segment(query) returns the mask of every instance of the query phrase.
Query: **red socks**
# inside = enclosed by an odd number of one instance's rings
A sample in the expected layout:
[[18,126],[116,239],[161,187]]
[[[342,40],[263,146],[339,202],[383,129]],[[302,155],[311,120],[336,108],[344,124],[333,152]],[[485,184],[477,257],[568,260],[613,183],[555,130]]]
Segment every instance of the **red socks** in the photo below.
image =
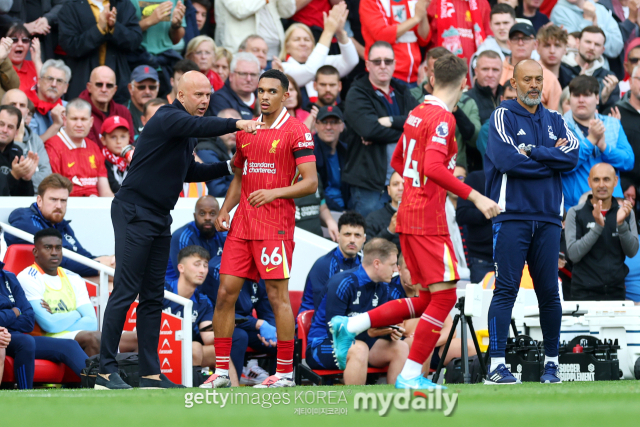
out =
[[291,374],[293,370],[294,340],[289,340],[285,341],[281,340],[277,340],[277,365],[276,374]]
[[420,291],[418,297],[412,298],[407,298],[390,301],[368,312],[371,323],[371,327],[376,328],[400,323],[407,319],[415,318],[424,312],[432,298],[430,292],[426,291]]
[[440,336],[440,332],[443,326],[444,321],[454,307],[457,300],[456,289],[452,288],[431,293],[431,301],[421,317],[415,332],[413,342],[408,359],[409,359],[422,365],[433,351]]
[[216,353],[216,369],[228,370],[229,368],[230,355],[232,343],[232,338],[219,338],[215,337],[214,340],[214,345]]

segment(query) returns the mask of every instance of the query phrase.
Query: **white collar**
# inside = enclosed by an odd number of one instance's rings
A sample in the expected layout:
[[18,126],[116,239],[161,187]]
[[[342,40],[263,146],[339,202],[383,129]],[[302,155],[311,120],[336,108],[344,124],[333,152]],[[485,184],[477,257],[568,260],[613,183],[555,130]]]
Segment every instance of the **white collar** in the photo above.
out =
[[81,147],[76,146],[70,138],[63,127],[59,131],[58,135],[65,144],[67,148],[71,150],[79,148],[85,148],[87,147],[85,138],[82,142],[80,146]]
[[449,112],[449,109],[445,103],[439,98],[432,95],[425,95],[425,97],[424,102],[429,104],[441,106],[445,111]]
[[[283,106],[282,110],[279,115],[270,128],[271,129],[280,129],[281,126],[287,121],[290,116],[288,112],[286,107]],[[262,117],[262,113],[258,118],[257,121],[262,121],[263,115]]]

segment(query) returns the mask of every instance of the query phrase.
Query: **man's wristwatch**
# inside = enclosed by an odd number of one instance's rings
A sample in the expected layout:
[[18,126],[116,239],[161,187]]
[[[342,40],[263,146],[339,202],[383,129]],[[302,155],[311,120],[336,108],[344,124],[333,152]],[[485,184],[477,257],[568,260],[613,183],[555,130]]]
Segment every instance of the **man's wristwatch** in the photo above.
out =
[[520,144],[518,147],[518,149],[524,151],[526,156],[530,157],[532,149],[535,146],[531,145]]

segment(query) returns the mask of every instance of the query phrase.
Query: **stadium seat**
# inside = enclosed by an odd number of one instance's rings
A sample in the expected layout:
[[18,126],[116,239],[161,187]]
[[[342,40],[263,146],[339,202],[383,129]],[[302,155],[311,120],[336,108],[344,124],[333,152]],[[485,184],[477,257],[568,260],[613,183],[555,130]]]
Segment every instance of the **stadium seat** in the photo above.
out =
[[292,309],[294,316],[297,314],[300,308],[302,298],[303,294],[303,291],[296,291],[292,290],[290,291],[289,292],[289,296]]
[[8,247],[6,252],[4,261],[5,265],[4,269],[17,275],[23,270],[34,263],[34,257],[32,251],[35,245],[27,244],[15,244]]
[[[314,310],[308,310],[299,314],[297,319],[298,325],[298,338],[296,341],[296,347],[294,355],[295,377],[295,381],[297,385],[301,385],[302,379],[308,379],[314,384],[319,385],[323,385],[325,379],[343,376],[343,370],[314,370],[308,367],[305,361],[307,344],[307,337],[312,321]],[[383,374],[387,372],[388,367],[380,368],[369,367],[366,374]]]
[[[46,360],[35,359],[34,384],[39,383],[60,383],[65,384],[80,383],[80,378],[64,364],[60,363],[56,363]],[[15,383],[14,368],[14,361],[12,357],[6,356],[3,377],[1,381],[3,383]]]

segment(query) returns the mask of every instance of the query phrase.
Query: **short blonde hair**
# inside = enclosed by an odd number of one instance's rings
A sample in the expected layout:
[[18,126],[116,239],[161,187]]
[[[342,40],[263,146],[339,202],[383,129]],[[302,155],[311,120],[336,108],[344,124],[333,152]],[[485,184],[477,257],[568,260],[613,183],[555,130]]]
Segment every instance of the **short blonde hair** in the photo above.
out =
[[227,60],[229,65],[230,65],[233,59],[233,55],[231,51],[223,47],[217,47],[215,50],[215,61],[216,61],[223,57]]
[[200,44],[204,42],[208,42],[212,43],[214,56],[214,61],[216,54],[217,50],[217,46],[215,42],[211,37],[204,35],[199,36],[195,37],[188,43],[187,48],[185,54],[185,58],[188,59],[191,55],[195,53]]
[[297,29],[301,29],[307,33],[311,38],[315,45],[315,38],[311,30],[307,25],[300,23],[293,23],[289,27],[285,33],[284,42],[281,49],[280,55],[280,59],[285,62],[287,54],[286,49],[286,45],[290,38],[293,32]]

